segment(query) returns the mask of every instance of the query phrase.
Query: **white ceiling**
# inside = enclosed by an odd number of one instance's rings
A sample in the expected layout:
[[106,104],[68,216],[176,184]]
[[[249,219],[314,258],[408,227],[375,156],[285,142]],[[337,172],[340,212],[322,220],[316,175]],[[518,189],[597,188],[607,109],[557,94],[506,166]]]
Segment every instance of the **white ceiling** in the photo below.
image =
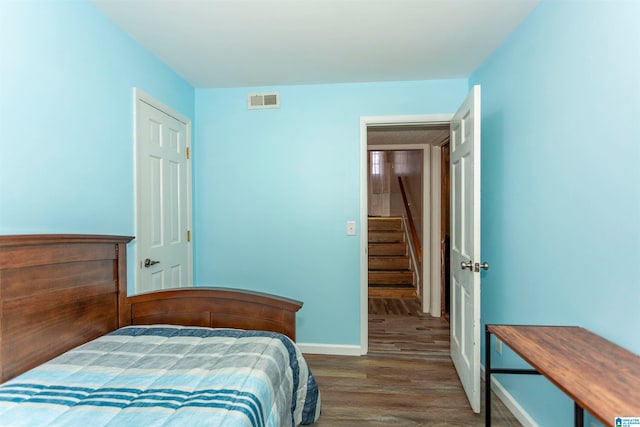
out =
[[540,0],[92,0],[95,5],[132,36],[195,87],[234,87],[280,85],[467,78],[536,6]]

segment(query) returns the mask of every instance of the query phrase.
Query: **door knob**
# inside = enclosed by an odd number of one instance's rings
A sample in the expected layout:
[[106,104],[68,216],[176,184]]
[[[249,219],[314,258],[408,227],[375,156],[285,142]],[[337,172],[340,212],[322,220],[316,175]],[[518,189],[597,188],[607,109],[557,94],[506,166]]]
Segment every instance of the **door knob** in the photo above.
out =
[[481,268],[482,269],[487,270],[489,269],[489,264],[486,262],[485,262],[481,264],[479,263],[475,263],[475,272],[479,272]]
[[463,260],[461,263],[461,269],[464,270],[468,268],[471,271],[473,271],[473,264],[470,260],[468,263],[465,263]]
[[152,260],[148,258],[144,260],[144,267],[147,268],[148,268],[153,265],[160,263],[160,261]]

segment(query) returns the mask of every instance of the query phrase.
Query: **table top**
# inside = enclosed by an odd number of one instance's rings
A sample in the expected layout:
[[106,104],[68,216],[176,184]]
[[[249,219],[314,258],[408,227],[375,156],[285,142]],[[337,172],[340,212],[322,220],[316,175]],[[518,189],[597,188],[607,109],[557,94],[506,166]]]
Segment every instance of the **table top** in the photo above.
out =
[[615,417],[640,417],[640,356],[633,353],[581,327],[559,326],[487,325],[487,329],[513,350],[533,367],[562,390],[583,408],[607,426],[614,426]]

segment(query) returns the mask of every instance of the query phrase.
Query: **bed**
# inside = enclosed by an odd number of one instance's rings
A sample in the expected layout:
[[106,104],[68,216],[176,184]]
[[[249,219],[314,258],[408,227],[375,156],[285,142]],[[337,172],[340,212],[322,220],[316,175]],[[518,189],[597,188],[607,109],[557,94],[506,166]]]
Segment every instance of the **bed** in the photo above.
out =
[[0,384],[0,425],[81,425],[104,426],[148,425],[179,426],[292,426],[316,422],[320,412],[320,397],[315,380],[295,343],[295,313],[303,306],[300,302],[267,294],[221,288],[188,288],[128,296],[126,281],[126,245],[132,238],[123,236],[67,235],[0,236]]

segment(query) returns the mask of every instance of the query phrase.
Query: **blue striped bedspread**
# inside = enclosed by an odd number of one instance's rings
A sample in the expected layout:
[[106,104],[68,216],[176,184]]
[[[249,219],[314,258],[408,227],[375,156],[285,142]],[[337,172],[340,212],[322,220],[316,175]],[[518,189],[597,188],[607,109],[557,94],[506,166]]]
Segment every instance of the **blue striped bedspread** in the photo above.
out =
[[137,427],[166,426],[282,427],[314,423],[320,414],[320,395],[314,378],[297,346],[286,336],[269,332],[160,325],[122,328],[76,348],[3,384],[0,388],[0,426],[133,426]]

